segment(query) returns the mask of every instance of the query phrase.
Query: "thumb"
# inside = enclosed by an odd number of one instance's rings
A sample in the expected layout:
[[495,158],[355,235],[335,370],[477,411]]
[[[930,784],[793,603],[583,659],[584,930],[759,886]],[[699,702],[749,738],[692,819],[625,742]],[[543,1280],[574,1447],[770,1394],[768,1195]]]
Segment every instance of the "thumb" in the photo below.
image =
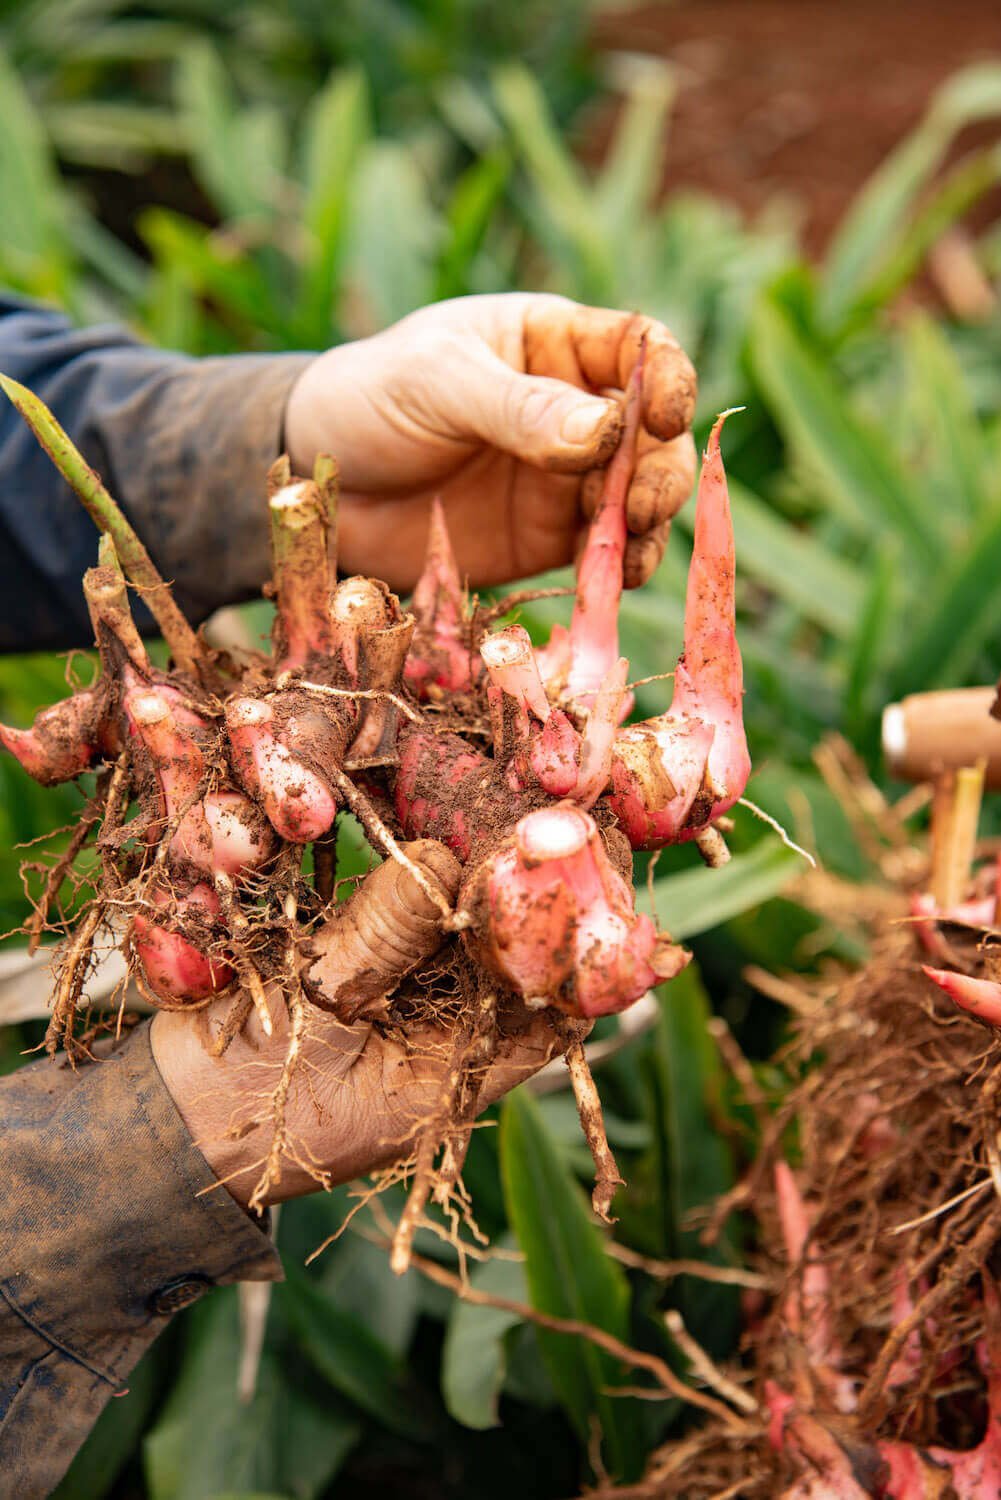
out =
[[558,379],[523,374],[511,368],[483,344],[470,351],[470,363],[461,380],[450,382],[453,421],[476,437],[535,466],[571,473],[602,465],[616,448],[622,425],[621,408],[616,400],[596,396]]

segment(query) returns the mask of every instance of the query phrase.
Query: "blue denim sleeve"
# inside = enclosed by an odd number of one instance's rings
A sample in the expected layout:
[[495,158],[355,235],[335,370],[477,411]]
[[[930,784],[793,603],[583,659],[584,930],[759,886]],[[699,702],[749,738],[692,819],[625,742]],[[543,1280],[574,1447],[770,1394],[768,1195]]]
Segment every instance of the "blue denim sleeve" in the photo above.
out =
[[[150,348],[113,325],[78,330],[59,312],[0,293],[0,370],[29,387],[48,405],[128,515],[164,576],[173,582],[180,607],[197,624],[217,607],[255,595],[267,573],[267,534],[263,477],[281,448],[283,414],[290,387],[312,356],[305,354],[248,355],[195,359]],[[92,636],[81,592],[81,574],[97,560],[94,526],[12,406],[0,396],[0,652],[89,646]]]

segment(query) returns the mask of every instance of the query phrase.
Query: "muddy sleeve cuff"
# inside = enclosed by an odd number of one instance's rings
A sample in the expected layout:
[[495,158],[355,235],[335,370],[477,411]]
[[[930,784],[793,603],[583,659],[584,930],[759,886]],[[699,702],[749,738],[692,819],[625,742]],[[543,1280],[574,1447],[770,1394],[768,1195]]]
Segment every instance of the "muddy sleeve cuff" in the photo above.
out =
[[74,1073],[59,1062],[45,1060],[26,1067],[0,1083],[0,1130],[3,1140],[4,1191],[0,1198],[0,1471],[20,1496],[48,1495],[105,1404],[174,1313],[215,1286],[239,1280],[278,1280],[282,1268],[265,1226],[253,1220],[222,1188],[191,1138],[156,1067],[144,1023],[111,1055]]
[[[49,406],[135,526],[164,576],[173,582],[179,606],[197,624],[218,607],[258,595],[269,571],[265,474],[282,449],[285,406],[294,382],[315,355],[304,353],[221,356],[197,359],[148,347],[113,325],[78,330],[56,311],[0,293],[0,369],[33,390]],[[12,406],[0,397],[0,651],[88,646],[93,638],[80,587],[82,572],[96,561],[95,527]],[[151,630],[153,622],[139,609],[140,627]]]

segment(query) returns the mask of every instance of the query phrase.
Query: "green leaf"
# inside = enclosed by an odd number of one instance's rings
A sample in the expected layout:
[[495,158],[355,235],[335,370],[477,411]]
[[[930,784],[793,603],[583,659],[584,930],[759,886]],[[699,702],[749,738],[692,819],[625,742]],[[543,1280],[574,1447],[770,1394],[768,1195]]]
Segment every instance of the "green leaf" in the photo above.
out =
[[534,190],[537,213],[580,258],[586,285],[594,297],[607,296],[613,283],[613,259],[609,242],[599,223],[591,191],[570,150],[558,136],[541,87],[524,65],[511,63],[498,68],[493,72],[493,92],[499,109],[526,168]]
[[355,177],[350,216],[349,262],[346,270],[350,297],[356,305],[351,333],[363,334],[395,321],[428,302],[432,297],[434,265],[441,236],[441,222],[431,203],[427,183],[412,152],[393,142],[373,142],[365,148]]
[[394,1432],[415,1440],[428,1435],[427,1424],[419,1418],[413,1392],[407,1392],[403,1366],[358,1317],[304,1276],[286,1267],[286,1283],[275,1290],[285,1316],[296,1334],[299,1348],[319,1373],[344,1397]]
[[925,117],[913,133],[892,152],[860,191],[832,241],[825,263],[820,303],[826,320],[832,326],[841,323],[898,241],[913,205],[945,157],[956,134],[969,123],[1001,114],[1001,65],[983,62],[957,72],[937,92]]
[[943,235],[1001,181],[1001,147],[997,145],[969,155],[954,168],[916,215],[900,242],[860,302],[860,307],[866,311],[877,309],[890,303],[918,272],[928,252]]
[[[537,1105],[524,1089],[513,1092],[502,1108],[500,1139],[502,1177],[509,1218],[525,1257],[525,1270],[532,1306],[551,1315],[586,1321],[628,1342],[630,1289],[623,1270],[607,1256],[580,1189],[560,1159],[541,1122]],[[538,1329],[539,1344],[557,1395],[571,1418],[582,1442],[588,1442],[592,1417],[597,1417],[603,1437],[603,1455],[609,1470],[620,1478],[636,1477],[644,1464],[636,1410],[629,1399],[610,1395],[607,1391],[636,1377],[589,1341]]]
[[209,42],[197,42],[184,49],[178,63],[177,92],[183,126],[190,141],[193,163],[203,186],[227,217],[241,218],[272,210],[282,166],[284,136],[278,115],[268,110],[239,110],[234,96],[231,81],[220,55]]
[[296,314],[303,333],[302,343],[329,341],[334,320],[336,280],[347,245],[347,208],[359,157],[370,132],[368,94],[364,76],[357,68],[334,73],[312,103],[305,123],[302,222],[310,237]]
[[[729,1149],[718,1130],[724,1114],[723,1095],[724,1076],[716,1047],[707,1028],[712,1010],[695,966],[691,966],[674,981],[659,990],[660,1012],[651,1059],[659,1118],[654,1123],[655,1150],[660,1160],[660,1195],[665,1226],[662,1249],[668,1256],[723,1261],[722,1247],[707,1255],[696,1232],[685,1226],[689,1215],[725,1192],[734,1184],[733,1165]],[[672,1290],[688,1329],[717,1356],[728,1352],[736,1331],[738,1304],[735,1289],[711,1285],[685,1276]]]
[[628,73],[624,106],[603,167],[595,182],[593,212],[619,239],[635,234],[645,211],[649,210],[660,190],[667,142],[667,119],[677,93],[676,71],[658,58],[635,54],[622,61]]
[[447,233],[437,272],[436,295],[440,298],[468,294],[471,289],[469,273],[473,262],[482,244],[510,175],[511,162],[508,150],[500,148],[475,161],[457,182],[447,209]]
[[689,938],[717,926],[738,914],[774,897],[805,867],[802,857],[786,847],[778,839],[769,836],[761,839],[749,852],[736,854],[719,870],[702,866],[655,880],[653,885],[654,903],[659,922],[678,940]]
[[903,352],[911,387],[911,396],[916,426],[923,439],[917,459],[928,474],[928,483],[944,512],[966,521],[982,515],[1001,491],[997,483],[988,484],[990,456],[982,429],[977,421],[972,394],[961,362],[944,331],[926,311],[914,311],[904,326]]
[[0,262],[21,270],[48,268],[48,273],[54,276],[64,248],[61,243],[62,187],[50,153],[43,124],[5,53],[0,49],[0,118],[4,122],[0,143],[0,199],[5,207]]
[[942,540],[940,519],[923,491],[913,483],[890,449],[884,435],[875,432],[854,412],[835,374],[819,353],[809,346],[784,309],[774,299],[761,298],[753,315],[750,342],[750,356],[774,417],[787,442],[821,486],[824,497],[850,525],[864,536],[874,530],[895,530],[907,540],[914,555],[927,567],[940,561]]
[[232,1490],[274,1491],[299,1500],[311,1500],[325,1489],[360,1436],[359,1420],[295,1368],[289,1351],[280,1357],[273,1339],[274,1315],[270,1321],[255,1396],[249,1404],[241,1404],[235,1389],[240,1347],[236,1288],[225,1288],[191,1311],[188,1342],[176,1382],[157,1422],[144,1444],[144,1463],[150,1500],[199,1500]]
[[883,668],[888,650],[899,571],[896,548],[886,547],[877,551],[872,560],[867,593],[858,617],[857,626],[846,663],[844,709],[846,728],[856,736],[861,735],[867,723],[872,721],[882,708],[883,684]]
[[981,653],[1001,640],[1001,604],[996,583],[1001,572],[1001,512],[987,515],[969,536],[963,548],[945,559],[939,582],[921,598],[921,607],[904,638],[905,652],[891,674],[891,693],[894,697],[939,686],[958,686],[967,681]]
[[287,1496],[271,1491],[256,1491],[243,1490],[239,1491],[229,1491],[212,1495],[208,1500],[288,1500]]
[[[505,1336],[522,1321],[516,1313],[456,1299],[447,1324],[442,1357],[442,1394],[450,1415],[465,1426],[480,1430],[498,1426],[498,1402],[506,1372]],[[497,1296],[524,1302],[527,1297],[524,1268],[520,1262],[503,1259],[491,1259],[475,1267],[470,1277],[471,1287]],[[501,1247],[512,1244],[506,1237],[498,1242]]]
[[154,252],[159,264],[167,275],[182,275],[192,290],[202,296],[210,297],[223,311],[243,319],[253,328],[281,325],[281,312],[258,265],[234,244],[221,236],[216,237],[202,225],[166,209],[154,208],[141,215],[140,225],[143,236]]

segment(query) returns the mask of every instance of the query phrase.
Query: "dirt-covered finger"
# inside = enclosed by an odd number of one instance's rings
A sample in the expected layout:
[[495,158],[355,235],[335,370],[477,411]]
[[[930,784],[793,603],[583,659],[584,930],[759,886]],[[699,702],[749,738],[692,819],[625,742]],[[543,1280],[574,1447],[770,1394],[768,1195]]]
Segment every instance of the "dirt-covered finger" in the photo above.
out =
[[669,442],[660,442],[646,434],[641,435],[639,455],[627,499],[627,525],[633,536],[644,536],[675,515],[693,492],[696,472],[696,454],[694,440],[687,432]]
[[666,326],[651,317],[606,309],[578,307],[571,329],[577,360],[585,381],[593,388],[626,387],[644,340],[646,348],[643,382],[643,424],[656,437],[668,440],[690,429],[694,415],[697,380],[690,360]]
[[635,589],[648,581],[662,560],[670,531],[670,521],[665,521],[644,536],[630,538],[626,547],[623,568],[623,580],[625,589]]

